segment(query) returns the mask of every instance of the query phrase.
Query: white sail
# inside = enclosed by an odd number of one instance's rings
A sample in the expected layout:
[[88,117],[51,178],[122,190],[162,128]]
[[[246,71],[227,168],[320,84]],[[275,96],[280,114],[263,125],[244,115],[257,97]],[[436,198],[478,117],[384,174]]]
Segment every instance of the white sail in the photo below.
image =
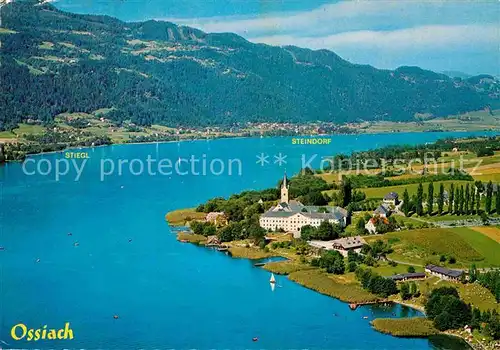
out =
[[276,282],[274,274],[273,273],[271,274],[270,283],[274,283],[273,284]]

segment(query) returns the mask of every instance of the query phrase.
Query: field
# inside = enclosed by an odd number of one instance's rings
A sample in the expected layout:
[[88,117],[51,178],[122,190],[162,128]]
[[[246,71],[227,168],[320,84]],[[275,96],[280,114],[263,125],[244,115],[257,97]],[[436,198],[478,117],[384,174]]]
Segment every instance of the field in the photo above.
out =
[[500,245],[496,242],[479,232],[466,228],[454,228],[450,229],[438,228],[432,228],[428,229],[420,229],[390,233],[383,236],[378,236],[366,237],[367,243],[379,239],[390,242],[394,251],[388,256],[395,260],[424,265],[428,263],[439,263],[439,259],[442,254],[448,257],[455,257],[458,262],[450,267],[469,267],[473,262],[479,267],[500,266]]
[[497,226],[483,226],[479,227],[473,227],[472,229],[485,235],[497,242],[500,243],[500,228]]
[[333,297],[345,302],[361,303],[366,302],[374,302],[382,299],[381,298],[366,291],[354,280],[354,277],[349,274],[340,276],[334,275],[329,275],[317,269],[312,270],[303,270],[291,273],[288,277],[289,279],[317,292]]
[[[452,230],[461,237],[471,246],[483,257],[485,258],[485,261],[493,266],[500,266],[500,244],[486,235],[473,229],[465,227],[458,228],[453,228]],[[493,227],[491,232],[496,231],[496,235],[500,235],[500,229]]]
[[395,122],[365,122],[355,126],[364,133],[401,132],[421,132],[431,130],[441,130],[445,131],[452,130],[461,130],[465,131],[480,130],[498,130],[500,127],[500,122],[499,118],[500,110],[493,110],[491,115],[488,111],[481,110],[479,111],[469,112],[459,115],[454,115],[446,117],[431,119],[427,119],[420,122],[405,123]]
[[[388,263],[382,262],[379,265],[379,266],[371,268],[373,271],[385,277],[391,276],[396,274],[407,273],[408,271],[408,267],[412,265],[400,264],[396,265],[398,266],[390,266]],[[425,268],[418,266],[414,266],[415,270],[415,272],[423,272]]]
[[[407,184],[405,185],[392,186],[384,187],[368,188],[364,188],[358,189],[366,194],[367,198],[381,198],[388,193],[393,191],[398,193],[401,197],[406,188],[410,196],[416,194],[419,184]],[[442,182],[444,185],[445,189],[448,189],[453,182],[456,186],[465,185],[471,182],[467,181],[444,181],[440,182],[435,182],[433,187],[437,190]],[[429,183],[423,183],[424,191],[426,193],[428,186]]]
[[201,212],[196,212],[195,208],[189,208],[187,209],[182,209],[173,211],[166,214],[165,218],[171,226],[181,226],[192,220],[203,220],[206,214]]
[[400,337],[427,337],[431,335],[438,334],[439,332],[433,325],[432,321],[422,317],[416,317],[414,318],[401,318],[397,319],[389,318],[381,318],[373,320],[371,323],[374,329],[382,333]]
[[441,281],[431,287],[436,288],[444,286],[457,288],[460,296],[466,303],[469,303],[473,306],[477,307],[483,311],[495,309],[500,312],[500,304],[496,302],[495,298],[491,292],[487,289],[476,283],[472,283],[466,284],[449,282],[445,281]]
[[21,136],[24,134],[42,134],[45,130],[45,128],[40,125],[23,124],[19,124],[18,128],[13,129],[13,132],[17,135]]

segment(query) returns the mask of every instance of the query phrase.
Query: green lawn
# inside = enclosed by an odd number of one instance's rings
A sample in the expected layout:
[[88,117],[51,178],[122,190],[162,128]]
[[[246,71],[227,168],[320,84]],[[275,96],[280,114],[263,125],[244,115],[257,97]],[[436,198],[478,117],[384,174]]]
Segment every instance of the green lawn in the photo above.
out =
[[458,261],[454,264],[448,264],[449,267],[461,267],[468,268],[473,263],[480,267],[500,266],[500,244],[478,232],[471,229],[455,228],[448,229],[440,228],[429,228],[389,233],[382,236],[365,237],[369,243],[379,239],[390,242],[394,252],[388,256],[394,260],[423,265],[430,263],[439,264],[440,255],[444,255],[448,258],[452,256]]
[[7,139],[16,138],[16,135],[10,131],[0,131],[0,139]]
[[45,132],[45,128],[43,126],[35,124],[24,124],[22,123],[18,125],[18,127],[13,130],[14,133],[18,135],[27,134],[42,134]]
[[490,264],[493,266],[500,266],[500,244],[489,237],[481,233],[469,228],[465,227],[458,228],[453,228],[452,230],[461,237],[485,258],[485,263]]
[[[419,184],[404,184],[406,185],[390,186],[386,187],[368,188],[360,188],[359,190],[365,193],[368,198],[382,198],[388,193],[393,191],[398,193],[401,199],[405,189],[407,189],[410,196],[416,194]],[[454,182],[455,186],[465,185],[472,182],[466,181],[458,181],[451,180],[447,181],[435,182],[434,184],[435,192],[443,182],[445,189],[449,189],[450,185]],[[429,183],[423,183],[424,192],[426,194]]]
[[476,219],[481,218],[477,215],[445,215],[437,216],[439,215],[435,215],[431,216],[424,216],[420,218],[424,220],[429,222],[448,221],[452,221],[463,220]]
[[[376,267],[368,267],[372,269],[372,270],[385,277],[403,273],[408,273],[408,267],[411,265],[399,264],[398,265],[393,267],[386,263],[381,263],[380,266]],[[416,272],[424,272],[424,268],[416,266],[414,266]]]

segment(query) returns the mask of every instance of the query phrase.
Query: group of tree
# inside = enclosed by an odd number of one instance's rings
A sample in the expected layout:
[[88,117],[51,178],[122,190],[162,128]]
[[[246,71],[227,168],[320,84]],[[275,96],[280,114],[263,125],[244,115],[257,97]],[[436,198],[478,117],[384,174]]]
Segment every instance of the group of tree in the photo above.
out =
[[474,264],[470,269],[469,276],[469,281],[473,282],[477,280],[477,282],[486,288],[491,291],[491,292],[495,297],[496,301],[500,303],[500,270],[493,270],[481,273],[477,271],[477,270]]
[[358,267],[355,272],[356,279],[360,282],[362,287],[372,293],[380,296],[385,298],[391,295],[398,293],[398,289],[395,281],[391,279],[383,277],[374,272],[370,269],[363,269],[362,267]]
[[413,282],[406,282],[401,284],[400,287],[400,295],[402,299],[402,300],[406,300],[410,299],[414,297],[416,298],[420,296],[420,292],[418,287],[416,283],[412,281]]
[[456,288],[450,287],[440,287],[432,291],[425,305],[426,316],[433,321],[436,328],[442,331],[450,329],[456,329],[461,328],[470,323],[472,316],[472,307],[461,300]]
[[[407,188],[403,194],[403,203],[401,209],[403,213],[408,217],[413,211],[419,216],[436,214],[439,215],[449,214],[460,215],[482,214],[483,213],[490,214],[494,212],[500,213],[500,190],[495,192],[493,183],[490,181],[485,185],[480,181],[476,181],[475,183],[459,184],[452,183],[446,192],[443,182],[440,184],[437,196],[434,195],[434,183],[430,182],[427,189],[427,193],[424,195],[424,187],[422,183],[418,185],[416,197],[410,198]],[[482,204],[481,197],[484,196],[484,211],[481,205]],[[446,201],[448,205],[447,212],[444,212]],[[434,203],[437,203],[437,212],[434,211]],[[424,208],[425,199],[427,199],[427,203]]]
[[348,252],[348,257],[347,255],[348,261],[347,270],[350,272],[355,272],[357,268],[360,264],[364,264],[368,266],[373,266],[375,263],[375,259],[369,254],[365,255],[356,253],[354,250],[350,249]]
[[326,269],[327,273],[340,274],[344,274],[345,268],[344,258],[338,251],[334,250],[328,250],[330,251],[325,251],[321,254],[320,258],[313,258],[310,265]]
[[[495,137],[485,137],[483,138],[473,138],[465,139],[460,142],[452,138],[445,138],[432,143],[420,145],[391,145],[365,151],[354,152],[350,155],[344,154],[340,154],[332,157],[330,162],[325,165],[325,170],[350,170],[362,168],[378,168],[391,166],[395,169],[382,171],[377,177],[372,176],[364,177],[356,177],[353,182],[355,188],[366,187],[374,187],[387,186],[391,180],[383,181],[388,177],[403,175],[410,161],[417,161],[425,166],[435,163],[442,154],[446,156],[457,148],[463,151],[467,150],[475,153],[479,156],[489,155],[496,150],[500,150],[500,140]],[[435,178],[433,181],[442,181]],[[429,179],[421,182],[429,182]]]
[[384,258],[389,254],[393,252],[393,250],[390,245],[390,244],[379,239],[374,242],[375,243],[370,244],[366,244],[362,246],[361,252],[362,254],[371,256],[372,257],[376,260],[381,260],[379,259]]
[[433,320],[434,326],[441,331],[452,329],[460,329],[467,325],[474,329],[479,331],[488,336],[490,336],[494,339],[500,339],[500,317],[496,309],[481,312],[478,308],[473,308],[460,299],[457,289],[453,287],[441,287],[433,290],[427,300],[425,307],[426,314],[429,319]]
[[305,240],[331,240],[339,238],[343,231],[343,227],[338,224],[330,223],[327,221],[322,221],[318,227],[314,227],[310,225],[306,225],[301,228],[301,238]]

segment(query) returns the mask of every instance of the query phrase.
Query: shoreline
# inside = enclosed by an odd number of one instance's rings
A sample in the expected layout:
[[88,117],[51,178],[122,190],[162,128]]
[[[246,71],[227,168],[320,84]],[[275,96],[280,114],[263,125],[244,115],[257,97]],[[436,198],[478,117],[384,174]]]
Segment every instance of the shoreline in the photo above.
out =
[[[342,299],[326,293],[324,293],[298,281],[289,278],[289,274],[283,275],[290,281],[304,288],[337,300],[349,307],[349,304],[356,304],[356,308],[361,306],[390,304],[395,305],[397,304],[420,312],[422,315],[417,317],[426,318],[425,310],[424,307],[414,304],[398,300],[394,300],[388,299],[363,302]],[[476,340],[478,343],[471,342],[466,336],[449,331],[440,331],[436,334],[462,339],[472,350],[482,350],[487,349],[480,342]],[[375,318],[370,323],[372,330],[380,333],[389,335],[393,337],[402,337],[392,334],[383,332],[375,328],[372,323],[375,320],[381,318]],[[279,257],[287,259],[286,261],[293,261],[293,259],[277,252],[270,252],[272,257]],[[239,256],[233,257],[230,253],[229,257],[232,259],[239,259],[243,258],[251,261],[254,260],[258,260],[261,258],[256,258],[256,259],[244,256]],[[183,242],[185,243],[190,243],[204,248],[213,249],[213,247],[193,242]],[[409,336],[406,338],[420,338],[429,339],[430,335],[428,336]],[[261,268],[267,271],[264,265],[254,266],[252,267]],[[402,317],[398,317],[394,320],[403,320],[408,318]],[[262,249],[247,248],[247,249],[260,250]],[[182,242],[177,238],[178,243]]]
[[[245,136],[238,135],[221,137],[184,139],[180,140],[158,141],[130,142],[119,142],[95,146],[76,146],[68,147],[58,151],[52,151],[27,154],[25,159],[32,157],[48,154],[64,153],[71,150],[80,149],[83,151],[103,147],[121,146],[130,145],[138,145],[178,143],[222,140],[225,139],[250,139],[273,138],[285,138],[289,137],[306,138],[310,138],[344,136],[366,135],[405,134],[409,134],[422,133],[419,131],[399,131],[393,132],[389,131],[383,132],[378,131],[376,132],[354,133],[343,133],[321,134],[314,135],[308,134],[281,135]],[[426,131],[430,133],[495,133],[495,135],[500,135],[500,129],[496,130],[457,130],[435,131]],[[6,161],[0,164],[22,162],[25,160],[14,160],[12,161]],[[487,136],[483,134],[482,136]]]

